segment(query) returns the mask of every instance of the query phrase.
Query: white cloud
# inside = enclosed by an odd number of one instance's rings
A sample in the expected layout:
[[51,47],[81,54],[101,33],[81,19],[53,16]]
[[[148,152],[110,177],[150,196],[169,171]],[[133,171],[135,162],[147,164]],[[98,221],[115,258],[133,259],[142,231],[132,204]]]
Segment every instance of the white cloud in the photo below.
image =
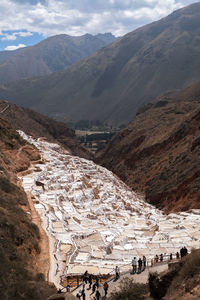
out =
[[24,34],[22,30],[26,30],[29,32],[37,32],[45,36],[49,36],[62,33],[66,33],[72,35],[79,35],[87,33],[95,34],[101,32],[111,32],[116,35],[122,35],[144,24],[160,19],[173,11],[183,6],[194,2],[194,0],[108,0],[45,0],[41,1],[37,0],[22,1],[16,0],[0,0],[0,30],[18,30]]
[[6,41],[16,40],[17,38],[17,36],[24,37],[32,36],[34,34],[30,32],[14,32],[11,34],[5,33],[1,33],[2,37],[1,38],[2,41],[8,40]]
[[16,46],[12,45],[14,46],[8,46],[4,49],[10,51],[19,49],[20,48],[26,47],[26,45],[22,44],[20,44]]
[[31,32],[18,32],[14,33],[16,35],[14,36],[26,37],[31,36],[34,34]]
[[12,34],[12,35],[7,34],[3,34],[3,37],[1,39],[2,41],[6,40],[11,41],[12,40],[16,40],[16,35]]

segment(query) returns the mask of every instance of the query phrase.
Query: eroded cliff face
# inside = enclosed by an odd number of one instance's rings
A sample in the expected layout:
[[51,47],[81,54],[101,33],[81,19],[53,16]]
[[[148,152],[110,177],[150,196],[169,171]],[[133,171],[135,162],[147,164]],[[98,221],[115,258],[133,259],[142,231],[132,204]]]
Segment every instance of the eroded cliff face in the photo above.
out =
[[34,299],[41,299],[53,293],[54,289],[49,287],[45,281],[41,281],[42,277],[39,273],[43,272],[43,266],[36,263],[40,257],[41,249],[40,245],[41,235],[38,227],[34,224],[30,214],[30,209],[27,198],[16,177],[17,173],[26,170],[30,165],[31,161],[36,161],[41,158],[35,147],[31,146],[22,139],[20,137],[16,131],[12,129],[6,121],[0,119],[0,225],[0,262],[1,266],[0,275],[0,291],[2,299],[27,299],[31,296]]
[[137,191],[146,193],[146,200],[152,204],[167,211],[178,211],[191,209],[200,207],[200,191],[199,187],[200,167],[200,83],[190,88],[180,92],[167,93],[158,98],[146,107],[142,109],[134,121],[112,139],[111,143],[97,159],[98,162],[114,172],[132,188]]

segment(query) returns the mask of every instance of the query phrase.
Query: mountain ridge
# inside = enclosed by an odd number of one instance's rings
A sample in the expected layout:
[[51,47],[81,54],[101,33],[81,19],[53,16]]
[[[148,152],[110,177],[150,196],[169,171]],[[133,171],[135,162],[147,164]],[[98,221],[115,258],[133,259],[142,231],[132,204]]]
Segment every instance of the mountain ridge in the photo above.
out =
[[103,34],[99,34],[94,36],[90,34],[86,34],[82,36],[71,36],[66,34],[62,34],[50,37],[41,41],[38,44],[13,51],[6,51],[0,52],[0,83],[2,84],[11,82],[23,78],[27,78],[48,75],[54,72],[62,70],[76,62],[90,55],[110,43],[116,39],[111,33],[107,33]]
[[0,96],[23,106],[27,106],[65,122],[84,120],[97,120],[114,125],[126,124],[135,117],[136,112],[140,106],[152,100],[161,93],[171,90],[185,88],[199,81],[200,77],[199,71],[200,63],[199,47],[200,43],[199,33],[200,21],[200,3],[196,3],[185,8],[179,10],[164,18],[129,33],[103,48],[88,58],[84,59],[61,72],[56,73],[38,79],[21,81],[1,87]]

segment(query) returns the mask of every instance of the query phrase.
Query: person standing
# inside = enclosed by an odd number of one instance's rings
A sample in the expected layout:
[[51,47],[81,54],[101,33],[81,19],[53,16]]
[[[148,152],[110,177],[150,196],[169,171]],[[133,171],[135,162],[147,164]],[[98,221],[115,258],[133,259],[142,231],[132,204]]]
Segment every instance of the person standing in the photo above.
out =
[[146,258],[147,257],[143,256],[143,270],[147,269],[146,268]]
[[184,256],[184,251],[183,246],[180,250],[180,252],[181,260]]
[[95,299],[97,300],[100,300],[101,295],[98,289],[97,290],[95,295]]
[[81,297],[82,295],[82,300],[85,300],[86,296],[85,294],[85,290],[83,289],[82,288]]
[[88,275],[88,271],[86,270],[83,276],[83,282],[84,280],[87,285]]
[[141,273],[142,269],[142,260],[143,259],[139,258],[138,263],[138,274]]
[[90,274],[88,278],[89,285],[89,289],[91,289],[92,283],[92,275]]
[[117,265],[115,269],[116,279],[120,278],[119,277],[119,267]]
[[109,287],[107,282],[105,281],[103,285],[104,291],[105,292],[105,296],[107,296],[108,287]]
[[96,287],[99,288],[99,280],[97,276],[96,277]]
[[135,256],[132,261],[133,273],[134,275],[136,273],[137,269],[137,260]]
[[97,282],[93,283],[92,289],[92,293],[90,294],[93,294],[95,292],[96,288],[96,283]]

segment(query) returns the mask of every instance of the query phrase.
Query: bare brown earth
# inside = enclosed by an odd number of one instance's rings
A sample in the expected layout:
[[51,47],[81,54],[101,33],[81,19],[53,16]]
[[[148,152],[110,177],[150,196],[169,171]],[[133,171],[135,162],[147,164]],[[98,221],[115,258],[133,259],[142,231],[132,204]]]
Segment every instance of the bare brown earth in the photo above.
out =
[[40,252],[39,255],[38,255],[33,258],[34,260],[34,265],[33,263],[35,273],[43,273],[45,276],[46,281],[48,277],[49,266],[50,262],[49,249],[49,243],[47,235],[41,224],[41,219],[33,204],[32,197],[33,196],[29,193],[27,193],[27,197],[29,205],[31,215],[31,219],[34,224],[36,224],[39,229],[40,233],[40,240],[39,244],[40,248]]
[[[35,256],[35,252],[32,256],[31,261],[33,273],[36,274],[40,273],[44,274],[46,280],[48,279],[48,275],[50,259],[49,254],[49,244],[47,235],[41,224],[41,219],[33,204],[33,197],[30,192],[26,192],[27,201],[26,205],[21,205],[21,208],[28,214],[30,214],[30,218],[32,223],[33,223],[38,227],[40,236],[39,242],[39,247],[40,251]],[[15,158],[18,162],[19,161],[23,162],[24,158],[23,151],[24,151],[28,152],[31,157],[34,161],[34,163],[38,161],[36,159],[40,158],[40,156],[36,149],[29,145],[24,145],[18,149]],[[26,170],[18,173],[17,175],[19,176],[23,173],[28,172],[30,168]],[[22,189],[21,181],[17,181],[17,186],[18,186]],[[12,157],[12,153],[10,153],[9,157]],[[16,178],[14,176],[14,182],[16,182]]]
[[36,148],[28,144],[20,137],[16,131],[12,129],[6,121],[0,119],[0,266],[0,289],[1,299],[13,300],[30,299],[42,300],[55,292],[55,287],[49,287],[45,281],[42,272],[46,275],[44,265],[40,263],[40,259],[43,254],[43,241],[45,238],[33,221],[36,221],[34,214],[30,218],[30,207],[26,195],[23,190],[19,185],[17,178],[17,173],[28,169],[32,161],[38,160],[40,156]]
[[152,102],[141,109],[135,120],[113,138],[107,148],[97,157],[97,162],[111,170],[115,173],[132,188],[137,191],[145,193],[147,201],[168,212],[175,211],[188,210],[192,208],[200,208],[200,124],[200,84],[196,84],[190,88],[179,92],[169,92],[159,97]]

